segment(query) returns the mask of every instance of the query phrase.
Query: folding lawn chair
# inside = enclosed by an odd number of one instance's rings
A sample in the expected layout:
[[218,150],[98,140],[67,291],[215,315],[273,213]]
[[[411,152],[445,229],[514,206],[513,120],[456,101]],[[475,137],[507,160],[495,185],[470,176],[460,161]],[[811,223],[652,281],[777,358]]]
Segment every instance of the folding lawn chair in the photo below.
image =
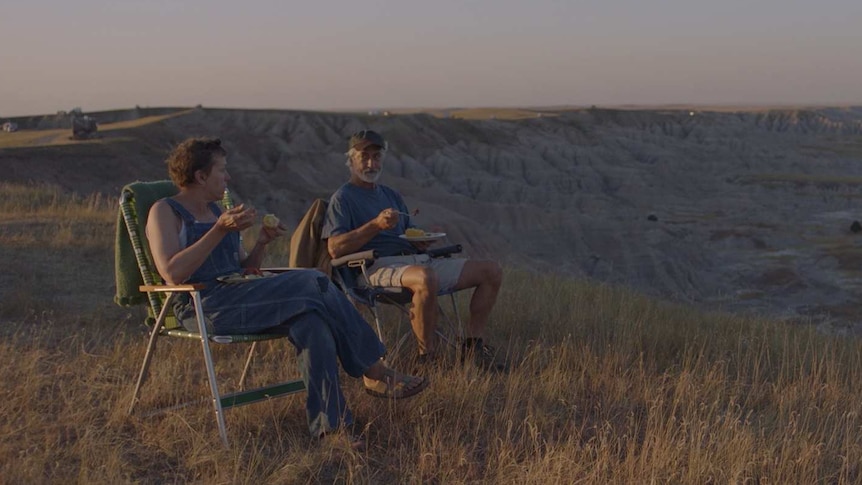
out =
[[[220,436],[225,446],[229,446],[224,417],[224,409],[249,404],[305,390],[304,382],[298,379],[269,385],[251,390],[244,390],[244,384],[257,343],[261,341],[286,338],[285,335],[262,334],[240,335],[210,335],[203,315],[200,292],[204,285],[197,284],[168,285],[163,283],[155,268],[144,232],[149,209],[159,199],[177,194],[177,190],[171,181],[135,182],[123,188],[121,196],[117,230],[117,244],[115,258],[117,285],[116,302],[123,306],[138,304],[148,304],[148,316],[145,323],[151,327],[149,342],[132,398],[129,414],[133,412],[137,403],[153,357],[157,339],[161,337],[179,337],[200,340]],[[252,343],[239,382],[240,392],[221,394],[219,388],[210,346],[213,342],[221,344],[238,343]],[[188,293],[193,301],[199,332],[190,332],[182,327],[172,313],[172,304],[175,298],[182,293]],[[225,207],[233,206],[230,195],[227,191],[223,203]]]
[[[377,303],[392,304],[409,317],[407,306],[412,301],[412,292],[405,288],[366,287],[358,285],[358,276],[366,272],[366,268],[379,256],[373,251],[367,251],[350,254],[333,260],[329,259],[326,241],[321,237],[328,201],[321,199],[315,199],[296,228],[291,238],[290,267],[315,268],[329,274],[338,287],[349,297],[354,304],[368,308],[374,318],[378,337],[385,342],[380,315],[377,308]],[[437,296],[450,295],[454,317],[449,317],[440,304],[443,325],[437,329],[437,333],[443,341],[454,346],[457,339],[464,336],[454,291],[442,292]],[[462,251],[460,244],[426,251],[432,257],[448,257]],[[395,356],[411,332],[404,332],[394,347],[390,346],[390,353]]]
[[[359,276],[363,275],[368,282],[367,269],[378,256],[376,251],[370,250],[343,256],[332,260],[333,280],[352,301],[368,308],[374,318],[377,332],[380,339],[384,342],[380,316],[376,303],[395,305],[409,320],[410,314],[407,305],[411,303],[413,294],[408,288],[367,286],[359,285]],[[438,297],[449,296],[454,316],[450,316],[444,311],[442,302],[438,301],[441,316],[436,333],[443,342],[455,348],[459,340],[463,338],[463,329],[455,295],[458,289],[438,292]],[[443,257],[447,258],[462,251],[462,245],[453,245],[425,251],[432,258]],[[396,354],[411,333],[405,331],[390,352]]]

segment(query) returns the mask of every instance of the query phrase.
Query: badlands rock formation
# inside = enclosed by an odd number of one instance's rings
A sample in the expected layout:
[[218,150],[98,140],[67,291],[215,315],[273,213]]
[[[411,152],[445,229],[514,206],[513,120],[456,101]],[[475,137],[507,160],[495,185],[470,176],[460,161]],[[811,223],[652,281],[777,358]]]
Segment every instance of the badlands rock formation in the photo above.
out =
[[[75,190],[115,192],[126,180],[164,178],[163,157],[171,145],[189,135],[210,134],[223,137],[230,152],[233,191],[265,212],[277,213],[285,223],[297,222],[314,197],[326,197],[347,178],[343,154],[346,136],[366,126],[382,132],[391,143],[382,181],[405,193],[409,207],[421,209],[415,221],[425,228],[441,227],[473,257],[491,257],[513,264],[631,286],[655,295],[738,311],[752,310],[770,315],[852,329],[858,318],[862,235],[850,231],[851,224],[862,216],[859,206],[862,182],[862,108],[738,112],[584,110],[545,112],[539,117],[518,120],[437,118],[426,114],[383,116],[310,112],[197,109],[146,124],[111,131],[109,113],[100,113],[100,141],[65,147],[39,146],[0,150],[13,180],[41,179]],[[117,120],[129,120],[129,112],[117,112]]]

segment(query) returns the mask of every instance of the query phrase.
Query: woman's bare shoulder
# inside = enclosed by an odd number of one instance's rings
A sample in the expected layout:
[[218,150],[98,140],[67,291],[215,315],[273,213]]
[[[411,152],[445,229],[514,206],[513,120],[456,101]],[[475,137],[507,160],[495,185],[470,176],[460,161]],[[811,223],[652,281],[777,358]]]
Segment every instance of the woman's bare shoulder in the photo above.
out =
[[162,198],[153,203],[150,209],[150,214],[156,213],[160,213],[171,212],[173,211],[169,203],[168,202],[168,198]]
[[171,223],[173,224],[180,220],[179,217],[169,203],[167,198],[164,198],[157,201],[151,206],[148,217],[148,226],[150,222],[161,224]]

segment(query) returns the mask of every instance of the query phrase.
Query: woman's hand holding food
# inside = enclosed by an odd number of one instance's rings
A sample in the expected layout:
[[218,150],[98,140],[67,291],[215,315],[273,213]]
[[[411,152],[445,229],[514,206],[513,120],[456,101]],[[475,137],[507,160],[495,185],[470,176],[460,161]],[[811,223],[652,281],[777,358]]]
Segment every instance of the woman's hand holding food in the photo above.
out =
[[215,225],[227,231],[241,231],[250,227],[254,224],[256,217],[256,210],[252,207],[246,208],[243,203],[233,208],[227,210],[222,213]]
[[263,217],[261,229],[259,236],[258,242],[264,245],[279,237],[280,237],[286,233],[286,228],[282,225],[280,223],[279,219],[273,214],[267,214]]

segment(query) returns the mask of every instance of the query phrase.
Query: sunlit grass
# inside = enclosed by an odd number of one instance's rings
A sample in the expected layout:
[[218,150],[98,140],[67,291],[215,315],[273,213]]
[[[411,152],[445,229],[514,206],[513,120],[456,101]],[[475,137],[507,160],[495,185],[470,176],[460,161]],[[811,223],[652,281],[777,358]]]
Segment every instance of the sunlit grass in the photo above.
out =
[[[70,311],[70,299],[46,299],[42,280],[0,280],[0,320],[6,330],[0,348],[0,477],[7,483],[190,483],[835,483],[858,483],[862,478],[862,349],[858,340],[822,336],[809,327],[785,325],[655,301],[625,289],[510,269],[491,322],[490,342],[507,351],[514,370],[498,377],[454,366],[431,371],[432,388],[409,401],[392,404],[366,396],[359,382],[345,377],[343,385],[355,416],[368,427],[369,451],[357,454],[337,444],[317,444],[307,434],[302,394],[226,412],[231,449],[223,450],[208,403],[152,417],[143,413],[157,406],[207,395],[198,342],[162,341],[137,415],[125,414],[145,346],[140,313],[112,306],[112,255],[114,206],[86,202],[91,196],[52,195],[49,188],[2,186],[0,203],[16,208],[17,218],[4,219],[2,231],[77,199],[79,207],[66,213],[73,225],[91,225],[102,237],[91,236],[91,253],[49,243],[37,225],[27,246],[14,247],[16,261],[61,252],[65,257],[52,259],[55,288],[89,304]],[[252,385],[296,374],[293,350],[287,342],[265,343],[255,361]],[[229,386],[237,383],[245,347],[220,346],[216,352],[217,367]],[[275,265],[283,265],[287,247],[284,240],[271,257]],[[74,274],[89,265],[92,273],[84,286]],[[17,287],[25,289],[13,304],[5,296]],[[387,342],[395,340],[395,325],[389,325]],[[27,190],[39,203],[26,204]],[[9,311],[12,304],[24,305],[27,310]]]
[[549,112],[543,112],[531,110],[510,108],[512,109],[502,108],[474,108],[472,109],[466,109],[452,110],[449,114],[452,118],[469,119],[473,120],[482,119],[517,120],[535,118],[545,116],[557,116],[557,113]]
[[40,145],[49,145],[73,143],[69,138],[72,129],[51,129],[49,130],[25,130],[9,133],[0,132],[0,148],[7,148]]
[[146,116],[132,120],[122,121],[111,123],[99,124],[99,131],[109,131],[131,129],[166,120],[172,118],[185,115],[191,113],[194,109],[188,109],[184,110],[178,110],[169,114]]
[[117,204],[117,197],[97,193],[85,195],[71,194],[66,193],[56,186],[35,184],[31,185],[21,185],[0,183],[0,221],[18,221],[26,223],[34,219],[45,218],[63,217],[76,222],[97,220],[110,221],[117,215],[113,213]]
[[102,133],[136,128],[186,114],[194,110],[179,110],[172,113],[161,115],[146,116],[132,120],[109,123],[99,123],[98,128],[97,134],[91,138],[83,140],[76,140],[71,138],[71,126],[67,128],[35,130],[31,129],[8,133],[0,131],[0,148],[17,148],[24,147],[113,143],[121,141],[115,134],[107,138],[101,137],[98,133]]

